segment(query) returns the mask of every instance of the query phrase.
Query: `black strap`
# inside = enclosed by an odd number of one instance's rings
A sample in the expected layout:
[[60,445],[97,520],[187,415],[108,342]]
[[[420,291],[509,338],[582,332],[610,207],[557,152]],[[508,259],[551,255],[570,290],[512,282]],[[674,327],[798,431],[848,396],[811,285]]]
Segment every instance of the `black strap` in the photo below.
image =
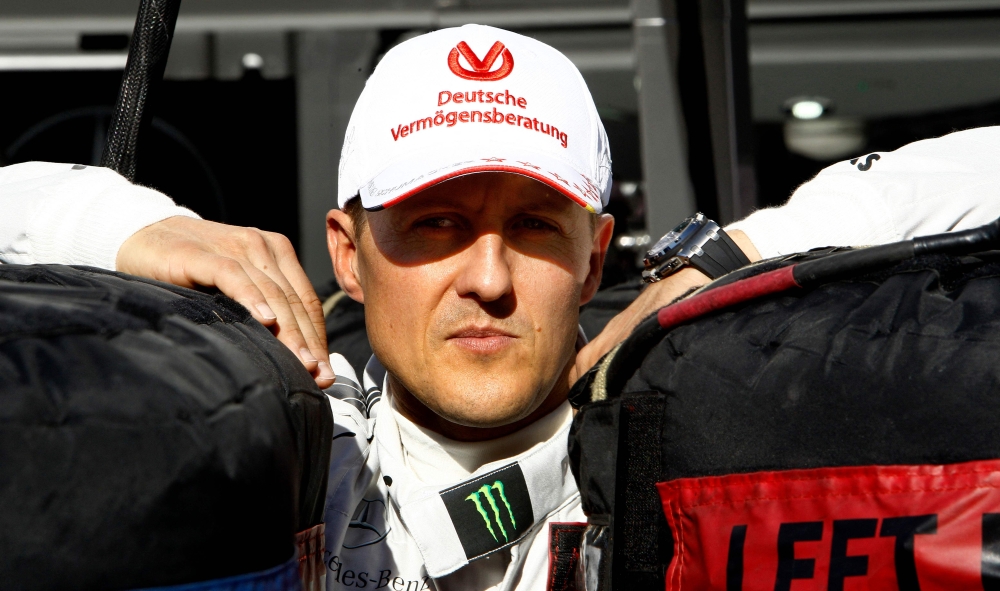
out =
[[619,447],[614,524],[614,557],[612,591],[662,591],[664,584],[665,571],[673,552],[669,531],[655,484],[662,478],[661,451],[663,416],[666,396],[655,391],[622,395],[619,429]]
[[702,247],[703,254],[692,256],[689,262],[691,266],[697,269],[711,278],[715,279],[751,263],[739,247],[735,244],[725,231],[720,228],[715,236]]

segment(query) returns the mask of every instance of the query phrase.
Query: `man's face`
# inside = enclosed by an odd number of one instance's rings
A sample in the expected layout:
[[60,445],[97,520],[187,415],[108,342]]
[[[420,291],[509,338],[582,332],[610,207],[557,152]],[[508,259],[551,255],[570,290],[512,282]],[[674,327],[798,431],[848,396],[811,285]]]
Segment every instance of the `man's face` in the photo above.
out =
[[417,400],[446,421],[469,427],[497,427],[521,420],[537,409],[555,391],[565,396],[567,372],[574,357],[579,307],[594,295],[600,280],[600,269],[611,233],[611,217],[602,215],[595,223],[587,211],[547,186],[517,174],[485,173],[460,177],[428,189],[392,207],[367,215],[368,227],[345,256],[331,236],[331,251],[340,284],[351,296],[364,302],[369,340],[377,357],[395,378]]

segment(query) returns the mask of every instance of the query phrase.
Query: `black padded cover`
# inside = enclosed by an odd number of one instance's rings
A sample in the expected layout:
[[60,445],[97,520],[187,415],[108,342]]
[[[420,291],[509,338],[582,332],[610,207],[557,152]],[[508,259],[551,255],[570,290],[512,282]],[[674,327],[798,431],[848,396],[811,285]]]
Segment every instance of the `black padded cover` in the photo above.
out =
[[227,298],[89,268],[0,265],[0,580],[7,589],[123,589],[185,583],[262,570],[280,564],[293,556],[293,533],[319,522],[323,509],[332,425],[327,401],[293,355],[239,305]]
[[814,289],[785,292],[708,315],[672,329],[656,342],[621,392],[605,392],[607,398],[586,403],[575,418],[570,442],[572,467],[580,485],[584,508],[593,523],[609,522],[614,528],[614,588],[663,588],[663,572],[670,560],[671,540],[653,484],[679,478],[805,468],[902,464],[944,464],[1000,457],[1000,254],[993,252],[965,257],[925,256],[880,272],[824,284]]

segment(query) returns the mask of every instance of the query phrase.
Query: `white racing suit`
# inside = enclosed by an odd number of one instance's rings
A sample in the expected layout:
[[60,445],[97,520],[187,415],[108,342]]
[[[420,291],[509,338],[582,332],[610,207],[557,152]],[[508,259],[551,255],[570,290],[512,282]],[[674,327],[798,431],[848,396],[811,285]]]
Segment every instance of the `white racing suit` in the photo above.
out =
[[[405,463],[397,422],[398,415],[387,396],[382,397],[386,372],[373,357],[365,371],[363,391],[346,361],[338,355],[330,355],[338,382],[328,390],[335,423],[326,511],[326,585],[329,590],[368,589],[401,591],[440,590],[542,590],[548,588],[551,567],[564,566],[555,576],[565,576],[572,550],[558,543],[560,535],[581,529],[586,518],[580,507],[580,496],[568,463],[567,442],[572,414],[566,402],[551,414],[562,423],[554,435],[518,455],[484,465],[466,479],[446,486],[424,484]],[[487,570],[496,573],[499,560],[503,580],[491,580]]]

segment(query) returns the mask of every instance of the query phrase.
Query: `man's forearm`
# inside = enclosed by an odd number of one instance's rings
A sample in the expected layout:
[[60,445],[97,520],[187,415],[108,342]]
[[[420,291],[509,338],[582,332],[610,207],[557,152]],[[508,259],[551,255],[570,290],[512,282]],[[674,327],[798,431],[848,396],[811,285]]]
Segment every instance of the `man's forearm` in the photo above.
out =
[[117,254],[122,244],[137,231],[154,223],[173,216],[198,217],[194,212],[178,206],[168,197],[152,189],[135,185],[108,169],[67,164],[32,162],[0,168],[0,222],[0,262],[21,264],[52,263],[87,265],[115,271]]

